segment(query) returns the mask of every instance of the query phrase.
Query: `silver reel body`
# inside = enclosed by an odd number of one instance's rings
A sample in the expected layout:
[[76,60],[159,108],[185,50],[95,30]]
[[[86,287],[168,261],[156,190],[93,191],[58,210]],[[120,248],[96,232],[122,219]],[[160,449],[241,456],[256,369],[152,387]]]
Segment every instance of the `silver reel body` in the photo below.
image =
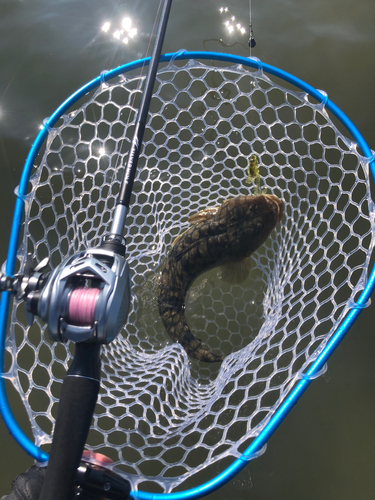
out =
[[[116,253],[103,249],[97,248],[80,252],[68,258],[59,265],[49,277],[47,283],[40,292],[31,292],[28,297],[28,306],[32,309],[47,323],[50,338],[55,341],[62,341],[71,340],[75,342],[88,341],[93,341],[103,344],[111,342],[121,330],[127,317],[129,309],[131,289],[129,266],[124,257]],[[93,311],[87,324],[77,324],[76,315],[72,314],[71,303],[77,297],[72,293],[79,288],[83,290],[88,284],[99,292],[95,296],[90,298]],[[32,304],[37,301],[36,310]]]

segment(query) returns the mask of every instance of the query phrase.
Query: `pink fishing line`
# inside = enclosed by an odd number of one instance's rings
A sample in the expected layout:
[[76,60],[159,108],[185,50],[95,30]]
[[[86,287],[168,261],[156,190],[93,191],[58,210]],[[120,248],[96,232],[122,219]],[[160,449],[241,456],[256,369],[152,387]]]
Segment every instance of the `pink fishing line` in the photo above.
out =
[[101,289],[95,288],[81,287],[75,289],[71,292],[68,310],[68,319],[70,323],[77,325],[92,325],[94,320],[94,315],[96,303]]

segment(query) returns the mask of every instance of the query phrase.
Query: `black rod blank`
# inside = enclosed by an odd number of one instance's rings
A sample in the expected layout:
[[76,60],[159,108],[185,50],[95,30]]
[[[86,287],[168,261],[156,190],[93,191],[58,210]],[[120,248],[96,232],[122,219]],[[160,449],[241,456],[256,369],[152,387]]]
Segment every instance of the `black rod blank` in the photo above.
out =
[[143,139],[146,122],[155,81],[165,34],[172,1],[173,0],[165,0],[157,32],[146,79],[140,107],[136,119],[133,136],[127,159],[124,178],[121,187],[117,202],[118,205],[123,205],[128,208],[129,206],[138,160]]

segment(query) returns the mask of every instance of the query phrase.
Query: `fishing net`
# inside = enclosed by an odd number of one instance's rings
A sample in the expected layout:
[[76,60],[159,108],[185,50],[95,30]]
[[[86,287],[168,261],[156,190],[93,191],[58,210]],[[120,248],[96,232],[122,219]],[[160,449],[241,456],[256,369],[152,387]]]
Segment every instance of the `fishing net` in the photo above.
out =
[[[132,305],[127,324],[112,344],[102,347],[102,384],[87,447],[113,458],[115,468],[130,479],[134,487],[151,481],[153,490],[169,491],[209,466],[214,468],[240,454],[262,430],[293,387],[322,350],[366,284],[368,266],[373,244],[374,212],[370,194],[368,161],[362,157],[356,144],[345,136],[340,123],[332,120],[323,104],[279,79],[272,80],[261,71],[226,63],[212,65],[191,60],[171,63],[158,71],[126,229],[127,256],[132,272]],[[134,71],[105,82],[85,97],[49,131],[46,145],[35,164],[27,197],[23,241],[19,251],[19,268],[23,268],[27,251],[33,253],[37,263],[48,255],[52,270],[68,255],[100,243],[102,235],[109,229],[141,94],[143,76]],[[207,207],[215,206],[229,198],[254,192],[259,186],[247,183],[249,158],[253,153],[259,157],[260,190],[280,197],[286,206],[282,221],[264,245],[253,255],[250,275],[242,285],[225,283],[218,268],[201,275],[187,292],[186,317],[192,332],[215,352],[229,354],[222,364],[207,364],[189,358],[183,348],[167,336],[158,313],[157,294],[159,271],[175,237],[187,228],[189,216]],[[28,328],[23,303],[14,302],[6,347],[7,377],[23,398],[37,446],[46,446],[51,440],[62,381],[73,353],[70,343],[51,343],[41,319]]]

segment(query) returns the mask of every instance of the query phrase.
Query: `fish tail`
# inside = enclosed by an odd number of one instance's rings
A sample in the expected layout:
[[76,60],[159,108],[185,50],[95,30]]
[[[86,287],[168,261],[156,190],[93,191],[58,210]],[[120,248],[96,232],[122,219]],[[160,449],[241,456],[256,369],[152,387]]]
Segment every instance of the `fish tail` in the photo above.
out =
[[190,357],[202,361],[211,363],[214,362],[222,362],[226,356],[222,354],[218,355],[209,350],[205,345],[192,334],[186,320],[184,311],[178,308],[173,308],[170,304],[166,305],[159,304],[159,312],[164,326],[168,334],[174,342],[180,343]]
[[222,354],[218,355],[209,350],[203,343],[196,339],[198,344],[193,350],[190,344],[185,349],[188,355],[193,358],[198,360],[211,363],[216,362],[221,362],[225,359],[226,355]]

